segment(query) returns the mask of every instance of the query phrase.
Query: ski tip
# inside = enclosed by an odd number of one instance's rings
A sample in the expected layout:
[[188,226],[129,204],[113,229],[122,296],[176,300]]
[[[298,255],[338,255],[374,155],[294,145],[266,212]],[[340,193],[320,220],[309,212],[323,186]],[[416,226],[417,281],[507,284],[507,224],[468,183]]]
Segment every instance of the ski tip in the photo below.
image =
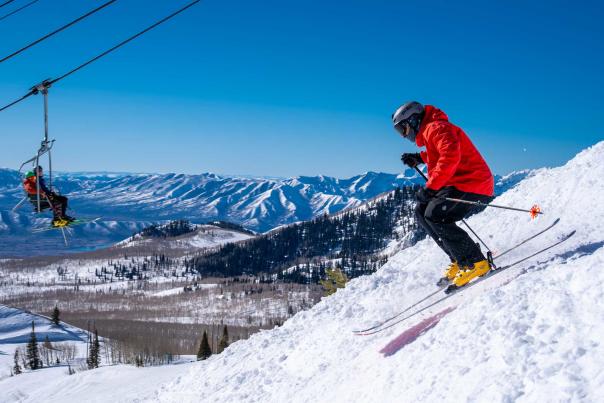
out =
[[377,327],[361,330],[352,330],[352,333],[355,335],[365,335],[365,333],[366,333],[373,330],[379,326],[375,326]]

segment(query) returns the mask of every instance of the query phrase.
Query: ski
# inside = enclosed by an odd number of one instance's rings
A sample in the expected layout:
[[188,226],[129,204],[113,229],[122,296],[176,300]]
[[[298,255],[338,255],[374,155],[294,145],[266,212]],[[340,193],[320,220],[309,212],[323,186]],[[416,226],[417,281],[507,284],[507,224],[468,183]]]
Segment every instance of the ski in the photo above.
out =
[[52,227],[54,226],[48,227],[36,228],[32,230],[33,233],[37,233],[42,232],[53,230],[59,230],[67,228],[70,228],[74,226],[90,223],[96,223],[102,217],[96,217],[98,218],[90,219],[77,219],[73,221],[67,225],[62,227]]
[[574,235],[576,231],[573,231],[567,234],[559,240],[545,248],[541,249],[534,253],[528,256],[496,270],[492,270],[482,277],[476,279],[467,285],[462,287],[448,286],[449,292],[442,297],[430,304],[409,315],[408,315],[389,325],[370,332],[357,333],[357,335],[369,335],[377,333],[392,327],[425,311],[430,308],[460,292],[473,286],[507,269],[517,265],[550,249],[558,245],[567,240]]
[[379,323],[369,328],[361,330],[353,330],[353,333],[360,335],[364,335],[365,333],[373,331],[379,328],[397,318],[434,296],[442,291],[447,287],[441,285],[438,289],[419,300],[414,303],[410,306],[406,308],[402,311],[391,317],[386,319]]
[[560,219],[561,218],[556,218],[549,226],[520,242],[503,252],[497,254],[497,256],[493,259],[503,256],[530,241],[554,227],[555,225],[559,223]]
[[361,335],[363,336],[375,334],[392,327],[421,313],[443,301],[459,293],[464,290],[468,289],[499,273],[517,265],[550,249],[562,243],[572,237],[576,232],[574,229],[573,231],[565,235],[558,241],[530,255],[512,263],[494,270],[490,271],[485,275],[476,279],[463,287],[449,286],[445,291],[445,295],[426,306],[386,326],[382,327],[378,326],[371,330],[362,332],[360,331],[354,333],[357,335]]
[[[369,328],[360,330],[353,330],[353,333],[362,333],[369,332],[376,329],[397,318],[429,299],[433,296],[437,294],[444,289],[450,284],[445,283],[443,284],[438,284],[438,289],[416,302],[402,311],[393,316],[388,318],[377,324]],[[500,253],[493,257],[493,261],[494,260],[512,251],[530,241],[549,230],[559,223],[560,219],[561,218],[557,218],[548,226],[542,230],[534,234],[501,253]]]

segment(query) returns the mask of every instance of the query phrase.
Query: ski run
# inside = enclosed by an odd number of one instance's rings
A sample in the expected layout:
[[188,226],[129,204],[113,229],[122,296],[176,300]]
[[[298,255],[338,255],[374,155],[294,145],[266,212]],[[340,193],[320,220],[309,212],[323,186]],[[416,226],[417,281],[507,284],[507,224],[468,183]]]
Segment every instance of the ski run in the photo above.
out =
[[248,340],[236,342],[221,354],[202,362],[151,368],[124,366],[105,367],[68,376],[61,368],[43,369],[34,373],[0,379],[0,401],[49,402],[109,401],[114,402],[403,402],[485,402],[604,401],[604,348],[602,341],[604,325],[604,141],[584,151],[562,167],[540,170],[494,200],[494,204],[528,206],[538,202],[545,214],[535,220],[517,213],[487,209],[467,221],[498,254],[544,229],[558,216],[561,220],[550,230],[503,256],[497,265],[505,267],[555,243],[574,231],[574,235],[554,247],[463,290],[402,323],[365,338],[354,335],[353,330],[373,327],[377,321],[393,316],[435,290],[435,285],[448,261],[431,239],[395,253],[375,274],[354,279],[345,288],[285,322],[283,326],[251,336]]

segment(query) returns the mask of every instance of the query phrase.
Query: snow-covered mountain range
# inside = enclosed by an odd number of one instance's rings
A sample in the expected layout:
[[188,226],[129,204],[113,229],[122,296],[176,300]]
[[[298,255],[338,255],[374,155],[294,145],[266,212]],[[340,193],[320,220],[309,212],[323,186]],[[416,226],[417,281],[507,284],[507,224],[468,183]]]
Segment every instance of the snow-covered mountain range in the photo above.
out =
[[[63,247],[60,234],[53,231],[32,235],[31,228],[48,225],[48,216],[34,216],[28,203],[16,212],[10,211],[23,196],[19,172],[1,168],[0,178],[0,256],[20,256],[32,254],[52,254],[99,248],[120,241],[152,223],[167,220],[184,219],[200,223],[217,220],[235,222],[257,231],[264,231],[279,225],[309,219],[319,214],[335,212],[362,204],[366,200],[399,186],[420,181],[412,170],[400,175],[370,172],[347,179],[339,179],[323,176],[274,179],[220,176],[208,173],[199,175],[169,174],[73,173],[61,173],[55,176],[53,186],[70,198],[70,206],[78,217],[103,217],[98,223],[77,227],[69,248]],[[25,243],[36,246],[24,252],[19,246]]]
[[[338,179],[324,176],[283,179],[274,179],[218,176],[210,173],[198,175],[170,174],[114,174],[92,173],[62,173],[55,177],[54,186],[70,198],[78,214],[101,216],[120,221],[140,221],[167,220],[183,218],[193,221],[225,220],[239,223],[255,231],[264,231],[284,223],[309,219],[321,213],[331,213],[357,205],[366,200],[395,187],[420,181],[410,170],[408,175],[399,175],[370,172],[347,179]],[[0,173],[0,186],[3,196],[0,200],[0,206],[5,210],[12,207],[21,196],[19,173],[4,169]]]
[[[187,372],[166,367],[160,372],[174,374],[173,379],[148,389],[143,372],[133,374],[127,367],[98,368],[97,375],[79,374],[61,379],[39,376],[34,383],[13,378],[3,380],[0,387],[23,401],[35,401],[44,396],[50,401],[75,401],[98,391],[98,379],[103,379],[114,401],[196,402],[200,401],[287,402],[514,401],[579,401],[592,402],[604,400],[604,347],[601,336],[604,332],[604,209],[599,201],[604,193],[604,141],[582,152],[563,167],[539,170],[494,200],[494,204],[526,207],[538,202],[545,214],[534,221],[522,213],[488,209],[468,219],[469,223],[495,251],[500,251],[542,229],[559,217],[559,224],[538,238],[507,255],[500,264],[513,262],[557,241],[563,235],[576,230],[572,238],[550,250],[452,297],[413,319],[371,336],[355,336],[352,330],[373,325],[377,321],[395,314],[435,289],[435,284],[448,260],[430,238],[398,252],[376,273],[351,280],[345,287],[308,310],[297,314],[278,328],[253,335],[247,340],[234,343],[222,353],[202,362],[187,364]],[[429,326],[417,326],[434,317]],[[157,368],[139,370],[154,372]]]
[[[76,228],[69,248],[63,247],[61,236],[53,231],[32,235],[31,228],[48,225],[48,216],[34,216],[28,204],[16,212],[10,211],[23,197],[18,171],[0,168],[0,256],[15,256],[32,254],[52,254],[97,248],[120,241],[153,222],[182,219],[198,223],[219,220],[234,222],[256,231],[262,232],[281,225],[310,219],[320,214],[336,212],[359,205],[376,196],[400,186],[424,182],[413,169],[398,175],[370,172],[347,179],[340,179],[324,176],[276,179],[223,176],[208,173],[197,175],[170,174],[78,173],[59,173],[54,179],[53,185],[70,198],[70,206],[78,217],[103,217],[96,223]],[[522,171],[503,177],[497,177],[497,191],[501,192],[528,175],[529,171]],[[17,246],[28,242],[36,247],[25,252]]]

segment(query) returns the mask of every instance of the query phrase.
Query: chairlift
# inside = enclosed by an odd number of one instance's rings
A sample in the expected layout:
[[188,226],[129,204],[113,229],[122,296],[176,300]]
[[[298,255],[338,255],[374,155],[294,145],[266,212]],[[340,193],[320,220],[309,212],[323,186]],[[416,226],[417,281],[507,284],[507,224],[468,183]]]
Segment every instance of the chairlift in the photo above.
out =
[[[40,187],[40,177],[38,168],[44,156],[47,156],[48,164],[48,188],[52,191],[52,180],[53,176],[52,169],[52,154],[51,152],[56,139],[49,139],[48,112],[48,90],[51,86],[51,81],[48,79],[31,88],[32,95],[40,93],[44,96],[44,136],[36,155],[21,164],[19,171],[22,178],[25,178],[24,167],[31,163],[33,171],[36,177],[36,193],[34,198],[32,194],[25,192],[23,199],[12,209],[15,211],[22,206],[25,202],[30,201],[34,206],[34,213],[41,213],[46,210],[55,208],[47,195],[42,193]],[[61,228],[65,242],[67,246],[67,240],[64,228]]]

